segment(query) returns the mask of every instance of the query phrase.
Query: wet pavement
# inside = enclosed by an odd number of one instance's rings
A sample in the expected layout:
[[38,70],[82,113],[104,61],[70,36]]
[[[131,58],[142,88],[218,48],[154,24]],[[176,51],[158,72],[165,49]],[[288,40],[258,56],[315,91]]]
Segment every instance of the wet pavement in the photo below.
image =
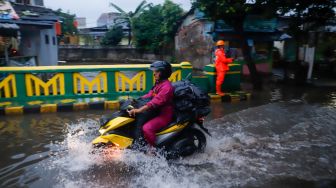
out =
[[[93,111],[50,114],[33,114],[22,116],[0,117],[0,141],[3,147],[0,148],[0,187],[242,187],[246,188],[263,187],[310,187],[319,188],[336,187],[336,89],[332,87],[300,87],[293,85],[288,86],[270,83],[266,83],[265,91],[253,92],[251,101],[244,101],[233,103],[212,102],[212,112],[207,118],[205,124],[213,136],[208,138],[207,148],[204,153],[173,161],[167,161],[163,158],[149,156],[128,150],[123,151],[115,150],[110,150],[102,152],[94,152],[90,143],[93,138],[97,136],[98,120],[101,115],[110,112],[104,111]],[[250,90],[249,85],[244,85],[244,90]]]

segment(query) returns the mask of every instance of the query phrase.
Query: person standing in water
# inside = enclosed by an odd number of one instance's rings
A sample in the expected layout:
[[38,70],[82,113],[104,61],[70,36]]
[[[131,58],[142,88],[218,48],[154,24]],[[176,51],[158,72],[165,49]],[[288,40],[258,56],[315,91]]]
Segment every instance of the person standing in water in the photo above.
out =
[[223,96],[226,94],[222,92],[221,88],[225,78],[226,73],[229,69],[228,64],[233,62],[233,60],[232,58],[228,58],[226,57],[224,47],[225,43],[223,40],[219,40],[216,44],[217,48],[215,52],[215,64],[217,77],[216,78],[216,94]]

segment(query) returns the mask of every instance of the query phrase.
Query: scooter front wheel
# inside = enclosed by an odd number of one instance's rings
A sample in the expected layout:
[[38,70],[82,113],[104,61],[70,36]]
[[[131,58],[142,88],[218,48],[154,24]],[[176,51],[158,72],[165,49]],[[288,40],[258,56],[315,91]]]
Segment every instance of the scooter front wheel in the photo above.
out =
[[97,143],[93,144],[93,147],[96,148],[105,148],[110,147],[113,145],[111,143],[107,143],[99,142],[101,143]]

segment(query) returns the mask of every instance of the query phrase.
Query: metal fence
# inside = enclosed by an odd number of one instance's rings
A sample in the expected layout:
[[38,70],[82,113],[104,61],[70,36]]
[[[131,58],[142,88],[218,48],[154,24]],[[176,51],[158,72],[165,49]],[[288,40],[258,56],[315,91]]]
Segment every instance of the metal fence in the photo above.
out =
[[[103,97],[109,97],[136,94],[143,94],[150,90],[154,83],[153,73],[149,69],[149,64],[142,64],[140,65],[97,65],[75,66],[50,66],[28,67],[2,67],[0,74],[5,75],[0,82],[0,101],[13,101],[18,100],[22,101],[41,100],[55,99],[78,98]],[[179,64],[172,64],[173,69],[173,73],[169,79],[174,82],[186,77],[192,70],[191,64],[187,62],[183,62]]]

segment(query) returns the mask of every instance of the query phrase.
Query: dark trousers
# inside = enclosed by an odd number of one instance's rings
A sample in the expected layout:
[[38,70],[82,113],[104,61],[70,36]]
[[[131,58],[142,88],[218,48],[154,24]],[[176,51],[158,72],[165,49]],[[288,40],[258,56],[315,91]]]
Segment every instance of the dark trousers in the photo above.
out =
[[143,133],[142,128],[144,124],[148,121],[152,119],[158,115],[158,113],[153,110],[149,110],[147,111],[142,113],[136,114],[135,121],[134,138],[134,142],[132,143],[136,146],[134,147],[141,146],[145,146],[146,144]]

